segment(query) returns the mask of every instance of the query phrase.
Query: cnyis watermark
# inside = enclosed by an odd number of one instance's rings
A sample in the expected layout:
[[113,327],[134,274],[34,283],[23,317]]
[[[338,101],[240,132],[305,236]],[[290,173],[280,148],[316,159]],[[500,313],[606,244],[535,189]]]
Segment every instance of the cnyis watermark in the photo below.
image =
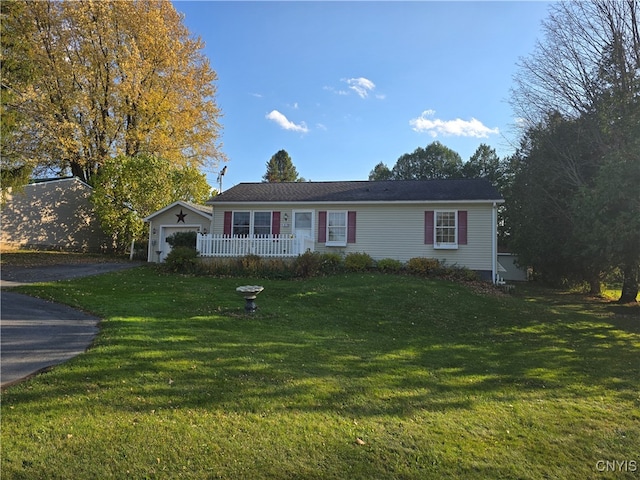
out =
[[638,462],[635,460],[597,460],[595,467],[598,472],[635,472],[639,471],[638,466]]

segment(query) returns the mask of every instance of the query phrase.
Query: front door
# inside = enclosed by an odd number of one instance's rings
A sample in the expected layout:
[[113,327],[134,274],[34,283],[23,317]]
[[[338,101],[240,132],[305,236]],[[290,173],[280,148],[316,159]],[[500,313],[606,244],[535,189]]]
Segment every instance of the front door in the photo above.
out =
[[308,250],[314,251],[314,233],[313,229],[314,223],[314,211],[293,211],[293,231],[298,243],[298,252],[303,253]]

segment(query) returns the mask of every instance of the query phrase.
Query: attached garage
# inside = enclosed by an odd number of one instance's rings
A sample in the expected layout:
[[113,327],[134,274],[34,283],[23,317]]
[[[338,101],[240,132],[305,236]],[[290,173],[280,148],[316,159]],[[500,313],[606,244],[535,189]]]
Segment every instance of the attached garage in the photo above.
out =
[[198,205],[188,202],[178,201],[156,212],[144,219],[145,222],[149,223],[148,262],[163,262],[171,250],[171,245],[167,242],[167,238],[178,232],[196,232],[200,234],[207,234],[210,227],[212,215],[212,208],[207,206]]

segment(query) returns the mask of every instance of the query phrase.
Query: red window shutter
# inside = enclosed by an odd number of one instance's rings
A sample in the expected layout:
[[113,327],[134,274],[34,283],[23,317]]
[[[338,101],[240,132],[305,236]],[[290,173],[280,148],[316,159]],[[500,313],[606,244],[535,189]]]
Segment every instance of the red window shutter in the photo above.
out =
[[225,211],[224,214],[224,228],[223,232],[225,236],[231,236],[232,234],[232,212],[230,211]]
[[280,233],[280,222],[281,212],[277,212],[275,211],[273,212],[272,213],[272,234],[275,235],[279,235]]
[[458,211],[458,245],[467,245],[467,211]]
[[425,239],[424,243],[431,246],[434,242],[434,211],[425,211]]
[[318,214],[318,243],[325,243],[326,241],[327,214],[327,211],[319,211]]
[[356,243],[356,211],[349,211],[347,215],[347,243]]

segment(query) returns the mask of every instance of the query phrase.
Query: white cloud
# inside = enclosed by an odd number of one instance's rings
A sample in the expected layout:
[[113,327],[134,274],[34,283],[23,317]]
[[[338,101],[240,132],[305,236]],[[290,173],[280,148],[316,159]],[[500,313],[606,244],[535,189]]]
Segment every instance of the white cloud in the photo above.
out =
[[518,117],[514,119],[515,127],[523,130],[529,127],[533,126],[533,123],[525,118],[521,117]]
[[[324,86],[323,89],[325,90],[341,96],[347,96],[354,92],[361,98],[365,99],[376,90],[376,85],[369,79],[362,77],[356,78],[344,78],[340,81],[348,85],[348,90],[341,89],[337,89],[331,86]],[[375,98],[381,100],[385,100],[386,95],[378,93],[375,93]]]
[[491,134],[499,134],[499,128],[490,128],[486,126],[481,122],[473,117],[468,121],[460,119],[448,120],[433,118],[436,112],[433,110],[426,110],[418,117],[410,120],[409,123],[415,132],[424,132],[429,133],[432,137],[436,137],[440,134],[446,136],[456,136],[482,138],[486,138]]
[[331,92],[338,95],[345,96],[349,94],[349,92],[344,90],[337,90],[334,88],[330,86],[324,86],[323,89],[327,91]]
[[362,77],[357,78],[343,79],[349,86],[349,88],[356,92],[361,98],[367,98],[370,92],[372,92],[375,88],[375,84],[369,79]]
[[284,129],[303,133],[307,133],[309,130],[304,121],[299,124],[296,124],[288,119],[285,115],[276,110],[272,110],[269,114],[265,115],[267,119],[274,122]]

